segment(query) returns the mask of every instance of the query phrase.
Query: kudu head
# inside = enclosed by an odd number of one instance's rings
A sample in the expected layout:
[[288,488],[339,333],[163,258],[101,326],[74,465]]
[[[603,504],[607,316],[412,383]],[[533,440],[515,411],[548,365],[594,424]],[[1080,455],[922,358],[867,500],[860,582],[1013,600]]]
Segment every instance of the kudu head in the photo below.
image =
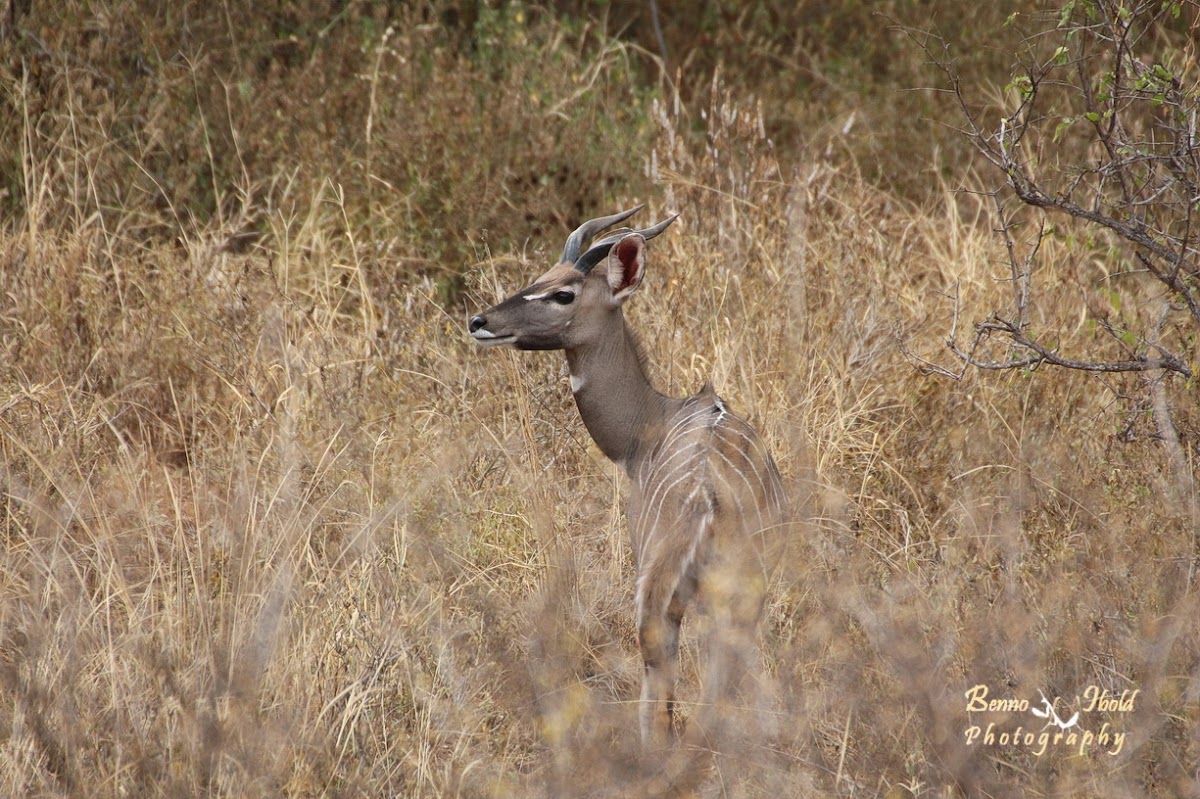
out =
[[628,218],[641,209],[641,204],[629,210],[585,222],[568,237],[560,262],[527,287],[497,305],[470,319],[468,329],[474,339],[485,346],[508,344],[523,350],[573,349],[584,344],[639,286],[644,273],[646,240],[658,235],[675,220],[677,214],[645,230],[620,229],[584,248],[597,234]]

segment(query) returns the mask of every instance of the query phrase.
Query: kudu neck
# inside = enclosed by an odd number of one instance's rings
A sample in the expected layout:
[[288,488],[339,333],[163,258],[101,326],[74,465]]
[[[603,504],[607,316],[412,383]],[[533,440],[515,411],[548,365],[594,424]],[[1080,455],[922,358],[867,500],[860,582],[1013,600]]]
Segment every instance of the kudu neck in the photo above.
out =
[[615,319],[603,329],[602,334],[587,344],[566,351],[574,397],[584,424],[601,451],[629,473],[642,456],[644,447],[679,402],[657,392],[650,383],[639,355],[637,344],[618,308]]

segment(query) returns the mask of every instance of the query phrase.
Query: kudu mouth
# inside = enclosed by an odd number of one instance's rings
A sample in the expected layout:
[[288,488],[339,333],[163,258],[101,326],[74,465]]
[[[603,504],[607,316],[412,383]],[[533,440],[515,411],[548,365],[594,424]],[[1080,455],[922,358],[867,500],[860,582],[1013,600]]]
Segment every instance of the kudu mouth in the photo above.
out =
[[497,335],[485,330],[481,330],[471,334],[474,339],[479,345],[488,347],[512,344],[517,337],[513,335]]

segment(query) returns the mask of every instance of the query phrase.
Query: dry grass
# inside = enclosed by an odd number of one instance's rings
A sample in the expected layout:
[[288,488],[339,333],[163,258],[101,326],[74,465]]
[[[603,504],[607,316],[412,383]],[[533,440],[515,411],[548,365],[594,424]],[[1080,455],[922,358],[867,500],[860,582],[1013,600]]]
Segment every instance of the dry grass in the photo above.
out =
[[[1006,303],[1002,246],[973,198],[948,192],[918,207],[882,187],[832,128],[818,149],[779,150],[744,87],[684,74],[686,103],[654,88],[635,89],[637,48],[530,7],[454,28],[445,3],[396,19],[369,3],[340,15],[269,7],[305,34],[329,25],[324,46],[259,35],[257,16],[192,18],[202,58],[171,61],[180,20],[138,15],[95,16],[68,3],[59,28],[29,17],[4,51],[27,68],[7,88],[6,216],[0,234],[3,370],[0,386],[0,796],[619,796],[652,768],[638,754],[634,705],[640,673],[631,612],[631,574],[618,475],[586,439],[558,355],[476,351],[463,334],[464,317],[544,268],[570,220],[638,198],[685,216],[651,247],[648,281],[630,310],[660,388],[682,395],[707,378],[765,434],[789,483],[799,518],[771,595],[758,676],[700,793],[713,796],[1179,796],[1200,794],[1200,729],[1194,501],[1166,462],[1140,381],[1046,371],[966,375],[959,382],[921,374],[916,356],[945,363],[955,287],[964,321]],[[1133,710],[1083,714],[1081,728],[1127,733],[1121,752],[965,743],[972,723],[1008,730],[1038,722],[1029,712],[967,713],[965,691],[983,683],[995,698],[1083,697],[1088,687],[1139,691]],[[1039,314],[1076,349],[1106,346],[1080,319],[1090,300],[1101,245],[1066,235],[1046,244]],[[1170,384],[1170,400],[1195,474],[1195,388]],[[704,622],[688,620],[683,702],[696,699]],[[160,59],[146,73],[102,49],[116,29]],[[508,42],[504,63],[477,55],[489,35]],[[128,86],[96,77],[125,63]],[[951,186],[978,180],[961,164]]]

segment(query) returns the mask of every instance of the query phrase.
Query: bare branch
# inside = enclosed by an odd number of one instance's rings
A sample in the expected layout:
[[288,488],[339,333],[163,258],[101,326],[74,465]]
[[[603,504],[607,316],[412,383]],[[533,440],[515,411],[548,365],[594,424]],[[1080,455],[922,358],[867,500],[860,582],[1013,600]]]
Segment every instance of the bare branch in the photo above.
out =
[[1011,362],[989,363],[969,361],[978,368],[997,369],[1021,368],[1032,365],[1045,363],[1070,369],[1093,372],[1142,372],[1160,369],[1176,372],[1188,378],[1193,376],[1192,371],[1184,361],[1177,356],[1160,349],[1160,358],[1154,358],[1138,355],[1126,360],[1116,361],[1086,361],[1066,357],[1028,337],[1017,324],[996,315],[989,321],[976,324],[977,333],[984,336],[994,332],[1002,333],[1015,345],[1030,351],[1032,355]]

